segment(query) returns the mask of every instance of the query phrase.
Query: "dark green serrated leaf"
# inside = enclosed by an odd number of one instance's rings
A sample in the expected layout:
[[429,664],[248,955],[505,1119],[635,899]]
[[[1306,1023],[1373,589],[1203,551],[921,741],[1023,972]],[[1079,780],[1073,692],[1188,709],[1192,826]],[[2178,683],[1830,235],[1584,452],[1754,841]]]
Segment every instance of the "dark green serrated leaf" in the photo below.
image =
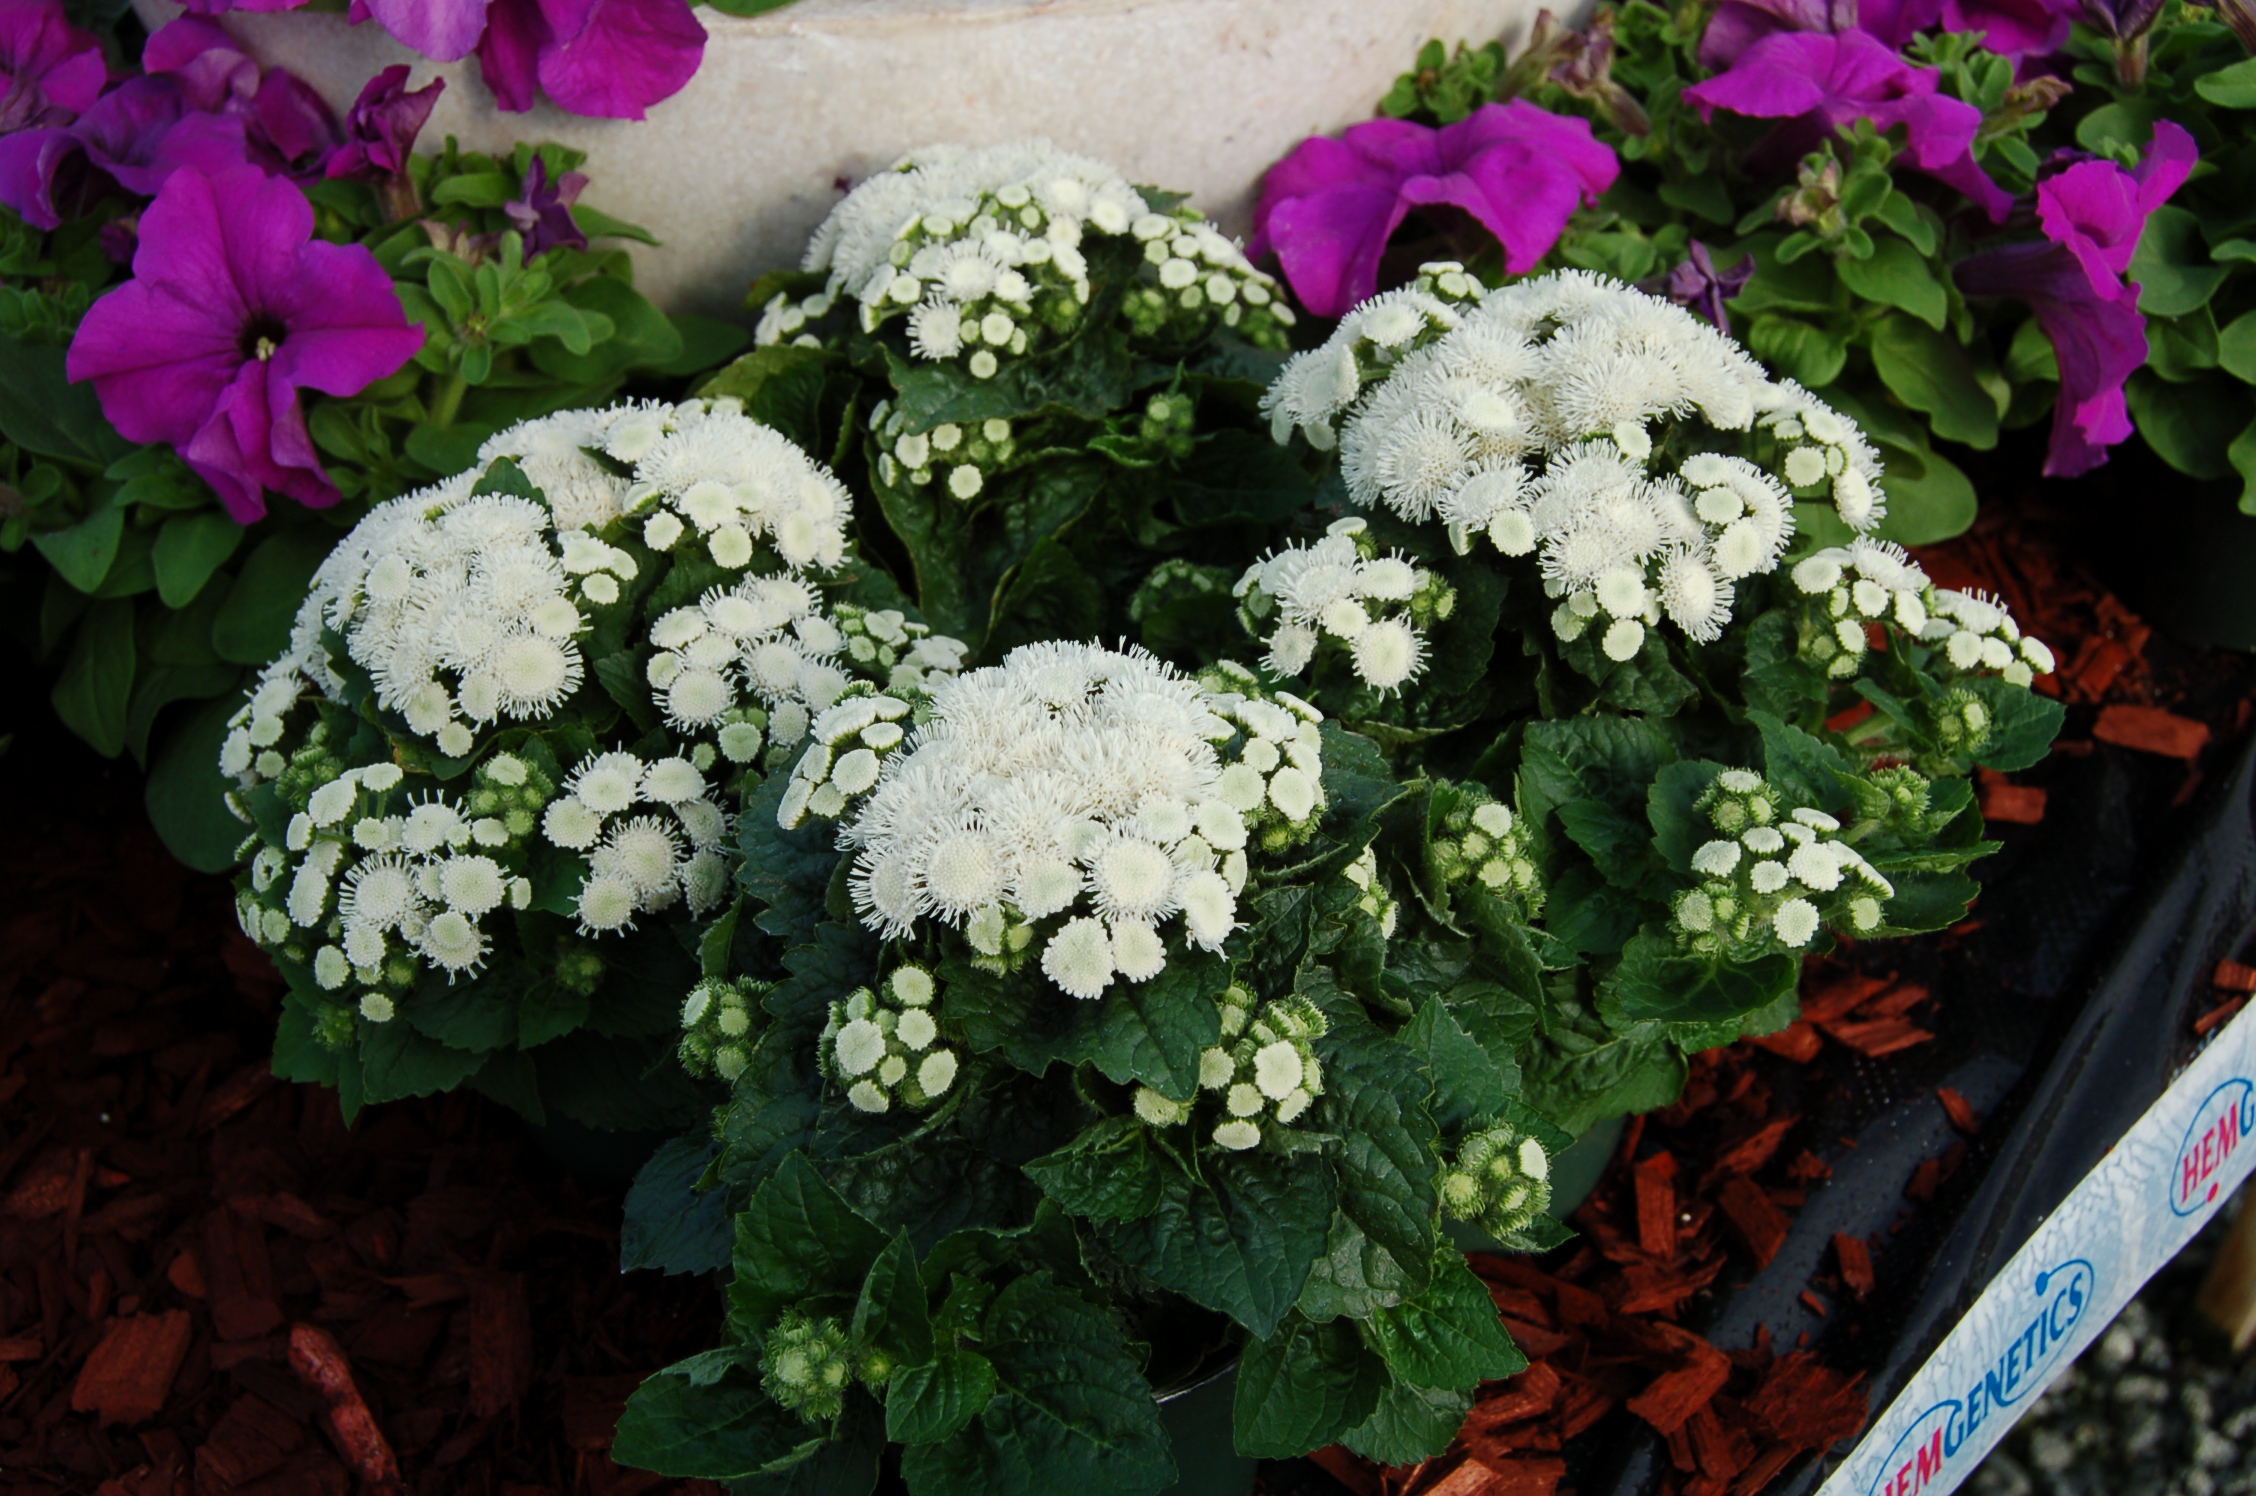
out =
[[1247,1344],[1238,1369],[1233,1414],[1235,1449],[1247,1458],[1291,1458],[1333,1442],[1369,1417],[1387,1380],[1384,1364],[1364,1347],[1353,1323],[1313,1324],[1295,1314],[1274,1336]]
[[952,1348],[940,1351],[931,1362],[897,1371],[886,1388],[887,1438],[905,1445],[932,1443],[953,1437],[983,1412],[996,1391],[997,1381],[992,1363],[976,1352]]
[[702,1132],[668,1140],[641,1168],[624,1201],[620,1241],[621,1271],[652,1269],[670,1274],[715,1272],[730,1265],[733,1233],[728,1215],[726,1191],[696,1189],[718,1152],[718,1145]]
[[1148,1215],[1159,1207],[1165,1178],[1144,1126],[1133,1117],[1113,1117],[1095,1123],[1066,1147],[1025,1164],[1025,1171],[1053,1199],[1073,1214],[1099,1221],[1128,1220]]

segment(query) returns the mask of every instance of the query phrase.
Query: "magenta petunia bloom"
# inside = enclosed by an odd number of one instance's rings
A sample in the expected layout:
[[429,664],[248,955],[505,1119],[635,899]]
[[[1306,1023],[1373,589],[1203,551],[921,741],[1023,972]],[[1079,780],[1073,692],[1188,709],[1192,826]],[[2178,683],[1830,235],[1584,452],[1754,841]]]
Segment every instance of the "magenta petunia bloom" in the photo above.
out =
[[2014,58],[2058,52],[2067,41],[2074,18],[2080,13],[2079,0],[1721,0],[1702,36],[1698,54],[1701,65],[1715,72],[1729,67],[1754,43],[1779,32],[1843,33],[1853,30],[1869,35],[1891,50],[1899,50],[1919,33],[1936,27],[1949,32],[1980,32],[1987,49]]
[[1391,236],[1411,209],[1445,204],[1466,210],[1502,242],[1509,272],[1526,273],[1550,250],[1578,205],[1592,203],[1614,183],[1620,165],[1613,150],[1595,139],[1587,121],[1554,115],[1522,100],[1484,106],[1462,122],[1437,129],[1402,120],[1377,120],[1353,126],[1339,138],[1311,137],[1269,171],[1255,219],[1252,254],[1274,249],[1298,298],[1316,314],[1334,318],[1376,292],[1380,260]]
[[245,160],[245,133],[240,120],[188,110],[178,85],[166,77],[129,78],[65,127],[26,130],[0,138],[0,200],[34,226],[51,230],[59,226],[64,213],[57,200],[74,201],[103,188],[106,179],[137,195],[153,195],[176,168],[186,165],[215,170]]
[[2122,281],[2149,216],[2185,181],[2199,157],[2191,135],[2175,124],[2161,120],[2140,166],[2128,171],[2111,161],[2085,160],[2038,183],[2037,217],[2046,239],[1983,251],[1953,267],[1953,278],[1966,296],[2018,298],[2027,302],[2055,350],[2061,379],[2045,473],[2072,477],[2106,461],[2107,449],[2132,433],[2123,390],[2125,382],[2146,360],[2148,349],[2136,284]]
[[1718,108],[1746,116],[1783,120],[1750,155],[1749,164],[1758,170],[1783,168],[1843,126],[1867,118],[1882,132],[1900,125],[1906,129],[1906,154],[1912,165],[1956,188],[1983,207],[1993,222],[2003,222],[2012,201],[1974,162],[1970,149],[1983,118],[1977,107],[1938,93],[1939,69],[1912,67],[1887,46],[1858,30],[1836,34],[1780,32],[1753,43],[1727,71],[1682,91],[1709,119]]
[[97,38],[69,24],[62,6],[54,0],[0,0],[0,135],[32,127],[58,125],[91,107],[101,92],[108,73]]
[[327,160],[326,174],[329,178],[384,182],[406,175],[414,144],[445,86],[443,78],[412,92],[405,87],[411,68],[401,63],[381,70],[364,88],[347,115],[344,144]]
[[338,500],[307,432],[299,390],[348,396],[400,368],[422,347],[423,331],[408,324],[390,279],[367,248],[313,241],[313,209],[296,185],[243,164],[209,173],[189,167],[174,171],[140,220],[132,280],[99,298],[83,319],[67,356],[69,377],[93,382],[109,421],[130,441],[170,443],[216,491],[237,521],[248,523],[264,515],[266,488],[316,508]]
[[569,211],[589,181],[583,173],[569,171],[551,183],[545,162],[536,154],[525,175],[523,196],[503,205],[503,210],[523,239],[523,256],[528,262],[549,249],[563,247],[586,249],[588,240]]
[[352,0],[351,19],[375,19],[404,44],[436,60],[454,60],[476,50],[484,79],[502,110],[528,111],[542,90],[561,108],[595,117],[641,119],[652,105],[680,91],[700,65],[706,34],[684,0]]
[[268,170],[306,178],[317,177],[342,138],[333,114],[314,89],[283,68],[264,71],[233,36],[213,22],[184,16],[157,30],[144,48],[143,67],[148,74],[176,80],[190,109],[240,120],[245,134],[245,158]]

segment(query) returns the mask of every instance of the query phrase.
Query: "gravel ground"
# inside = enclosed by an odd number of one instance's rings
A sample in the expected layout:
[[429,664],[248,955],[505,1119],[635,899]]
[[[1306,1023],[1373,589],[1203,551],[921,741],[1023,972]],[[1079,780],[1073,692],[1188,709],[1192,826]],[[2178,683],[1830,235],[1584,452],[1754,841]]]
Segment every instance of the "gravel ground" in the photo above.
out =
[[[2044,1396],[1967,1483],[1972,1496],[2256,1496],[2256,1355],[2235,1359],[2225,1338],[2192,1304],[2227,1227],[2228,1215],[2220,1217],[2146,1287],[2083,1357]],[[2250,1203],[2246,1192],[2232,1206],[2237,1211]]]

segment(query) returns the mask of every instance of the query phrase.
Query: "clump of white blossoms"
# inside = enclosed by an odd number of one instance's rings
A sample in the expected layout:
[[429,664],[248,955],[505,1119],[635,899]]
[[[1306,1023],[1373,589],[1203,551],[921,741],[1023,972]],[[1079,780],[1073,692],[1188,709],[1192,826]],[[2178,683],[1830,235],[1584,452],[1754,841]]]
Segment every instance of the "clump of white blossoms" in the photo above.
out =
[[1525,918],[1531,921],[1541,915],[1547,893],[1527,829],[1512,810],[1475,783],[1447,787],[1448,807],[1435,824],[1426,849],[1429,874],[1441,888],[1473,886],[1495,897],[1516,901]]
[[1452,613],[1456,594],[1446,581],[1396,554],[1381,555],[1363,520],[1352,516],[1334,522],[1320,541],[1284,548],[1250,565],[1235,586],[1241,624],[1269,647],[1263,664],[1278,676],[1305,677],[1323,654],[1344,658],[1357,679],[1382,694],[1400,690],[1426,667],[1426,630]]
[[846,1087],[848,1103],[863,1113],[889,1112],[895,1100],[917,1110],[933,1105],[954,1086],[962,1059],[956,1049],[941,1041],[937,1018],[939,990],[933,975],[922,966],[904,965],[890,973],[875,992],[865,986],[832,1004],[827,1025],[820,1038],[820,1060],[826,1071]]
[[1593,631],[1606,658],[1629,660],[1664,617],[1695,641],[1715,640],[1732,615],[1737,581],[1775,568],[1794,530],[1793,500],[1826,496],[1851,529],[1867,530],[1883,515],[1876,453],[1853,424],[1789,381],[1772,381],[1734,341],[1686,310],[1594,274],[1564,271],[1485,293],[1454,264],[1430,265],[1414,285],[1373,298],[1349,313],[1326,343],[1289,361],[1263,399],[1279,442],[1297,428],[1319,449],[1339,448],[1341,474],[1353,503],[1444,526],[1460,554],[1482,535],[1503,556],[1537,558],[1547,593],[1562,599],[1553,626],[1569,642]]
[[869,427],[877,452],[875,467],[880,482],[889,487],[905,484],[920,488],[931,486],[959,503],[969,504],[986,491],[988,476],[1010,460],[1018,450],[1011,422],[999,417],[963,424],[943,422],[926,431],[911,430],[907,414],[889,401],[880,401],[870,414]]
[[[241,914],[247,931],[369,1022],[385,1023],[425,969],[455,978],[483,970],[516,917],[533,908],[572,919],[580,937],[611,936],[674,907],[702,917],[726,895],[724,788],[711,777],[770,748],[793,751],[810,718],[868,668],[802,571],[841,561],[851,500],[835,478],[727,400],[568,412],[524,423],[489,440],[473,470],[373,509],[316,571],[285,652],[267,667],[224,740],[220,768],[236,782],[228,803],[255,828]],[[586,724],[616,723],[624,692],[634,691],[633,650],[654,643],[641,684],[671,732],[627,747],[591,741]],[[560,976],[599,982],[602,968],[568,938],[547,948]],[[879,661],[878,632],[908,637],[906,622],[852,609],[864,653]],[[961,649],[913,643],[933,668],[953,668]]]
[[[1288,1130],[1323,1092],[1323,1067],[1313,1045],[1328,1031],[1328,1021],[1314,1004],[1301,997],[1287,997],[1259,1005],[1249,989],[1233,984],[1217,1003],[1222,1042],[1201,1052],[1199,1088],[1216,1094],[1220,1114],[1209,1135],[1217,1146],[1234,1151],[1253,1149],[1266,1141],[1283,1148],[1291,1142]],[[1146,1125],[1165,1127],[1189,1122],[1195,1103],[1173,1101],[1148,1086],[1138,1087],[1132,1106]]]
[[1806,600],[1799,649],[1803,657],[1823,666],[1832,678],[1857,675],[1870,648],[1869,624],[1886,623],[1933,647],[1947,674],[1994,673],[2010,685],[2028,688],[2036,674],[2052,672],[2056,661],[2049,647],[2022,633],[2003,604],[1982,594],[1935,587],[1922,569],[1897,546],[1860,539],[1849,546],[1823,549],[1798,562],[1790,576]]
[[1219,324],[1259,344],[1281,347],[1293,318],[1272,279],[1250,266],[1239,247],[1187,207],[1158,208],[1105,164],[1031,142],[979,149],[933,146],[912,152],[854,188],[817,230],[804,259],[805,270],[827,276],[822,290],[797,302],[782,293],[769,301],[755,335],[759,344],[817,341],[810,327],[838,307],[855,304],[865,333],[903,321],[912,358],[957,364],[977,379],[992,378],[1007,360],[1041,352],[1073,335],[1088,313],[1097,272],[1091,262],[1115,244],[1136,271],[1119,309],[1132,332],[1147,338],[1188,343]]
[[1437,1183],[1444,1215],[1471,1223],[1507,1247],[1519,1245],[1515,1239],[1550,1207],[1550,1158],[1540,1141],[1507,1123],[1498,1123],[1463,1139],[1454,1162],[1444,1167]]
[[1000,954],[1009,931],[1041,925],[1040,969],[1075,997],[1097,998],[1117,979],[1146,982],[1167,966],[1165,930],[1179,921],[1184,944],[1217,951],[1237,923],[1237,897],[1249,876],[1248,850],[1280,851],[1311,835],[1323,807],[1318,713],[1295,698],[1264,699],[1235,676],[1190,680],[1149,655],[1073,643],[1041,643],[1017,648],[1000,664],[934,683],[901,741],[889,730],[909,717],[911,703],[897,695],[847,697],[829,715],[778,811],[785,826],[836,804],[842,845],[854,851],[850,890],[864,923],[888,938],[907,938],[926,919],[965,933],[983,954]]
[[1692,852],[1691,869],[1703,881],[1676,897],[1672,923],[1681,947],[1696,954],[1749,962],[1780,951],[1799,952],[1828,924],[1862,936],[1883,927],[1883,903],[1894,895],[1893,885],[1841,836],[1841,823],[1820,809],[1791,806],[1777,787],[1752,770],[1734,769],[1721,772],[1694,803],[1719,834]]
[[682,1037],[676,1053],[685,1069],[694,1076],[714,1075],[732,1084],[748,1065],[761,1001],[774,984],[748,979],[707,978],[695,984],[684,1002],[681,1014]]

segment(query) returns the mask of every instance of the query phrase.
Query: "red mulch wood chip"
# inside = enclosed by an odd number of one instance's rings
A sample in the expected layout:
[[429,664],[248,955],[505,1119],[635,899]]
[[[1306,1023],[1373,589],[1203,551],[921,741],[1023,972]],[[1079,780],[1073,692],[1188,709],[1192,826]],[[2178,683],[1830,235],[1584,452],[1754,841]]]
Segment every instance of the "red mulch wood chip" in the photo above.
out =
[[1716,1203],[1733,1232],[1756,1260],[1758,1266],[1767,1267],[1783,1244],[1791,1222],[1761,1187],[1743,1176],[1734,1176],[1723,1181],[1716,1191]]
[[1822,1049],[1822,1041],[1815,1027],[1805,1020],[1798,1020],[1775,1034],[1751,1037],[1748,1041],[1766,1050],[1798,1063],[1807,1063],[1816,1058]]
[[2237,995],[2197,1017],[2193,1026],[2196,1035],[2204,1035],[2228,1021],[2242,1009],[2248,999],[2244,996]]
[[1971,1136],[1978,1132],[1981,1120],[1963,1094],[1950,1087],[1938,1087],[1936,1094],[1952,1125],[1963,1134]]
[[2256,993],[2256,966],[2250,966],[2228,959],[2219,962],[2212,976],[2212,985],[2218,989],[2246,994]]
[[1649,1255],[1664,1259],[1674,1254],[1678,1213],[1674,1180],[1677,1170],[1674,1158],[1663,1152],[1637,1164],[1633,1172],[1639,1246]]
[[146,1422],[162,1409],[189,1347],[192,1332],[189,1315],[178,1309],[113,1321],[82,1365],[69,1401],[73,1412],[96,1412],[103,1424]]
[[2196,758],[2211,739],[2211,729],[2204,723],[2155,707],[2116,703],[2103,707],[2092,731],[2095,739],[2128,748],[2186,760]]
[[2032,825],[2042,823],[2049,793],[2044,787],[2013,784],[2001,775],[1992,776],[1992,771],[1985,771],[1980,787],[1980,811],[1985,820],[1998,823]]
[[1876,1282],[1869,1246],[1863,1239],[1837,1232],[1833,1238],[1833,1246],[1842,1281],[1860,1299],[1871,1292]]

